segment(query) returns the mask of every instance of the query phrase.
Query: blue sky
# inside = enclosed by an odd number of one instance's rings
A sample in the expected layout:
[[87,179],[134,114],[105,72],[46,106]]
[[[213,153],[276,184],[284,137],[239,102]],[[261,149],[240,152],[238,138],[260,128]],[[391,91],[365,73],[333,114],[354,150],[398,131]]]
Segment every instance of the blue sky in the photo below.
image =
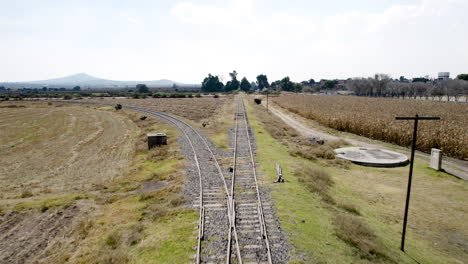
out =
[[237,70],[240,76],[245,76],[250,79],[261,73],[267,74],[272,81],[288,75],[296,82],[312,78],[342,78],[362,76],[369,76],[375,73],[387,73],[396,78],[402,75],[409,77],[429,75],[434,76],[440,71],[450,71],[453,75],[468,71],[468,36],[466,32],[468,25],[468,0],[415,0],[411,1],[367,0],[344,1],[332,0],[322,1],[290,0],[286,1],[260,0],[228,0],[224,1],[196,0],[168,1],[154,0],[132,1],[18,0],[12,1],[0,0],[0,81],[21,81],[54,78],[81,72],[108,79],[123,80],[149,80],[165,78],[188,83],[198,83],[209,73],[220,75],[227,80],[229,70]]

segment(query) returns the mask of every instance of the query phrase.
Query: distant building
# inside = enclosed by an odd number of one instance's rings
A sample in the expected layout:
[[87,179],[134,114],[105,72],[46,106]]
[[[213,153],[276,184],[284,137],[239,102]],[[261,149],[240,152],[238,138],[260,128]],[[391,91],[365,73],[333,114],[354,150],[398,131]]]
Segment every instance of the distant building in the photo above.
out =
[[448,80],[450,77],[450,73],[448,72],[439,72],[438,75],[438,80]]

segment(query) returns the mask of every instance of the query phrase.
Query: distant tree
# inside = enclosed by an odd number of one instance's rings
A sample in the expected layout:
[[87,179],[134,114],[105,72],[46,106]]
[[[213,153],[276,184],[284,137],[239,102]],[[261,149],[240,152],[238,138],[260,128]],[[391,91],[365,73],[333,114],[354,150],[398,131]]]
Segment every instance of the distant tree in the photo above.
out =
[[136,87],[137,92],[140,93],[148,93],[149,91],[148,86],[147,88],[146,84],[137,84]]
[[249,90],[254,91],[258,89],[258,86],[256,82],[251,82],[251,89]]
[[297,92],[302,92],[304,87],[305,86],[301,83],[294,83],[294,92],[299,93]]
[[240,89],[245,92],[249,92],[251,88],[252,87],[250,83],[247,79],[246,77],[243,77],[240,84]]
[[65,88],[60,88],[57,90],[61,91],[65,91],[67,89]]
[[275,88],[275,89],[280,87],[280,82],[282,81],[278,80],[273,82],[270,84],[270,87]]
[[427,83],[425,82],[431,81],[429,79],[422,77],[415,77],[417,78],[413,78],[412,81],[413,82],[422,82]]
[[289,80],[291,79],[287,76],[280,81],[280,86],[283,91],[293,91],[295,88],[295,84]]
[[81,90],[80,86],[76,86],[72,89],[75,91],[80,91]]
[[221,83],[218,76],[214,76],[210,74],[205,78],[202,83],[201,92],[207,92],[205,93],[215,92],[219,92],[223,91],[224,86],[222,82]]
[[238,90],[240,86],[240,82],[237,79],[237,73],[234,69],[234,71],[230,73],[229,74],[231,78],[231,81],[228,81],[225,86],[224,89],[226,92],[235,91],[233,90]]
[[457,79],[468,81],[468,74],[459,74],[457,77]]
[[178,86],[175,82],[174,84],[173,82],[172,87],[174,89],[178,88]]
[[336,87],[337,83],[337,81],[335,80],[324,80],[324,81],[321,87],[323,89],[334,89]]
[[0,86],[0,91],[5,91],[6,90],[4,86]]
[[400,82],[408,82],[408,78],[407,80],[404,76],[400,76],[399,79]]
[[377,96],[381,96],[386,93],[386,90],[387,86],[391,79],[389,75],[385,74],[375,74],[374,77],[373,82],[375,93]]
[[49,89],[46,87],[42,87],[42,91],[47,91]]
[[270,86],[268,82],[268,79],[266,75],[262,74],[261,74],[256,77],[257,81],[258,88],[260,89],[269,88]]

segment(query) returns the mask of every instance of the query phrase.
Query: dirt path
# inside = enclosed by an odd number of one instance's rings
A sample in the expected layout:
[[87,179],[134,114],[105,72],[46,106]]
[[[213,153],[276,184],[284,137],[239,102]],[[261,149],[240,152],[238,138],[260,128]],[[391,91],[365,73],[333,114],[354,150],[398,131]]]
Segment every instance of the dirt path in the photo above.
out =
[[[316,123],[313,128],[309,123],[311,122],[306,119],[281,108],[278,106],[270,104],[269,109],[274,114],[296,130],[303,136],[311,136],[320,137],[326,140],[335,139],[343,139],[354,145],[368,147],[373,147],[387,149],[384,145],[385,143],[376,140],[372,140],[367,138],[358,136],[350,133],[341,133],[337,135],[333,135],[323,130],[327,130]],[[442,165],[445,171],[457,177],[468,181],[468,162],[447,157],[444,157]],[[421,161],[429,162],[430,158],[430,154],[417,151],[416,154],[416,158]],[[400,146],[392,145],[392,148],[409,155],[410,153],[409,149]]]

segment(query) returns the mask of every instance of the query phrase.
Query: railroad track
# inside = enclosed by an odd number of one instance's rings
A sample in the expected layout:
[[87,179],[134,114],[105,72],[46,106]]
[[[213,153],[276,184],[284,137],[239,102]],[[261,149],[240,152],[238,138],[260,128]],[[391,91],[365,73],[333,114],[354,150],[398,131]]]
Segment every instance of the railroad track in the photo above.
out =
[[[240,257],[237,258],[238,263],[272,263],[272,257],[264,209],[259,189],[257,175],[249,126],[244,104],[241,96],[237,101],[236,124],[234,134],[233,172],[231,178],[231,186],[230,195],[233,203],[231,207],[233,211],[234,226],[238,232],[238,247],[240,250]],[[268,215],[272,217],[272,211]],[[268,211],[272,210],[270,206]],[[233,263],[236,260],[232,259]]]
[[[199,191],[194,200],[193,206],[199,209],[197,244],[195,259],[195,263],[246,263],[273,263],[269,238],[270,232],[274,235],[276,224],[273,218],[273,209],[268,203],[262,204],[257,178],[249,125],[243,100],[240,96],[237,102],[236,123],[233,147],[232,173],[223,172],[208,140],[189,124],[182,120],[169,114],[128,106],[123,106],[124,108],[155,116],[172,124],[180,130],[187,142],[192,155],[190,159],[194,165],[198,178]],[[88,102],[70,102],[66,103],[95,104],[101,105],[103,104]]]

